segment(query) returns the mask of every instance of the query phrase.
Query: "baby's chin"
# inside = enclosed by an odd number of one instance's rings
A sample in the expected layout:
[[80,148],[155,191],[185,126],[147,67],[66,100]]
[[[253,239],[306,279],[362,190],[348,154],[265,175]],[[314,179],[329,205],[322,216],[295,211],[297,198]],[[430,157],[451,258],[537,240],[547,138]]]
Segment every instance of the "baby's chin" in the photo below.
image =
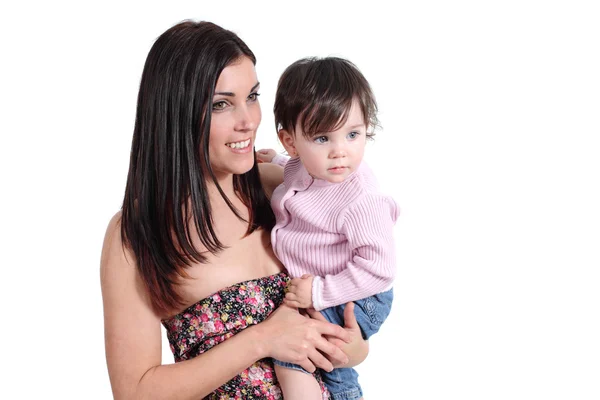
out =
[[321,178],[322,179],[330,183],[340,183],[342,182],[348,177],[349,173],[345,174],[338,174],[334,175],[328,174],[328,175]]

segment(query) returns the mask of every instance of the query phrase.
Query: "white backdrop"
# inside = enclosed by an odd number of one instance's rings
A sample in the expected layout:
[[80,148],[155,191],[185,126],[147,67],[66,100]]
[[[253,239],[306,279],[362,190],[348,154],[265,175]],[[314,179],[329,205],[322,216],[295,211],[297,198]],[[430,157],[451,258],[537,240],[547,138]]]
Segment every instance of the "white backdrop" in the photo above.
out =
[[[592,1],[399,1],[394,7],[380,2],[201,2],[29,2],[0,6],[1,59],[0,68],[1,121],[0,172],[2,180],[0,305],[2,309],[2,398],[110,399],[111,394],[104,356],[102,308],[99,280],[100,251],[106,225],[120,205],[124,191],[138,86],[145,58],[156,37],[182,19],[210,20],[238,33],[257,55],[263,115],[257,146],[278,148],[271,110],[277,78],[287,65],[301,57],[335,55],[352,59],[371,82],[380,105],[383,129],[368,147],[366,158],[403,210],[397,226],[398,274],[393,314],[372,341],[369,358],[358,368],[367,399],[600,399],[600,147],[600,14]],[[165,341],[163,362],[173,362]]]

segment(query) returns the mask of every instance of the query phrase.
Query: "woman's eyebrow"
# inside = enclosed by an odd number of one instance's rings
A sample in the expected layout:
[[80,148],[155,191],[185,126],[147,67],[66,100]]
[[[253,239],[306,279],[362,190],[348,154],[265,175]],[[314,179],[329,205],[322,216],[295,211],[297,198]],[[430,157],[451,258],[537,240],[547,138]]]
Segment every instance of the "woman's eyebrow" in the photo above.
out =
[[[231,92],[215,92],[215,95],[220,95],[224,96],[235,97],[235,93]],[[252,92],[256,90],[260,84],[260,82],[258,82],[251,88],[250,92]]]

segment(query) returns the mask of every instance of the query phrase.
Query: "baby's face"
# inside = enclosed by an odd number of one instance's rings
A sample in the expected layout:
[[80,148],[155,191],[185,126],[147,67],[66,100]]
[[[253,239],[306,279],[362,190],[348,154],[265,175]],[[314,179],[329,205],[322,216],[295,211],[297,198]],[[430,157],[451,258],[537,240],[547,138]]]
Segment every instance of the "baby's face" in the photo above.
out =
[[298,125],[294,136],[294,147],[304,166],[311,176],[334,183],[341,182],[357,169],[362,161],[366,142],[366,126],[364,118],[357,101],[353,101],[346,123],[335,131],[319,133],[308,139],[303,136],[301,129]]

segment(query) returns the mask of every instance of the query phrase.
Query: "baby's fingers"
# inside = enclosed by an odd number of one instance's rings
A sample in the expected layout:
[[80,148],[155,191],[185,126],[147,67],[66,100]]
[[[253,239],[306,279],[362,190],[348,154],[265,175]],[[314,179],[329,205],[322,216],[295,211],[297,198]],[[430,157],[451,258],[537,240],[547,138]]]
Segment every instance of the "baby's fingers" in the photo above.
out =
[[302,282],[302,278],[294,278],[289,281],[289,286],[296,286]]
[[286,300],[295,301],[299,301],[300,299],[298,295],[294,292],[288,292],[287,294],[286,292],[285,298]]
[[288,306],[294,308],[304,308],[300,305],[302,304],[298,301],[291,301],[287,299],[284,299],[284,303]]
[[290,307],[297,308],[303,308],[300,300],[301,300],[296,294],[288,292],[285,297],[284,299],[284,303]]

